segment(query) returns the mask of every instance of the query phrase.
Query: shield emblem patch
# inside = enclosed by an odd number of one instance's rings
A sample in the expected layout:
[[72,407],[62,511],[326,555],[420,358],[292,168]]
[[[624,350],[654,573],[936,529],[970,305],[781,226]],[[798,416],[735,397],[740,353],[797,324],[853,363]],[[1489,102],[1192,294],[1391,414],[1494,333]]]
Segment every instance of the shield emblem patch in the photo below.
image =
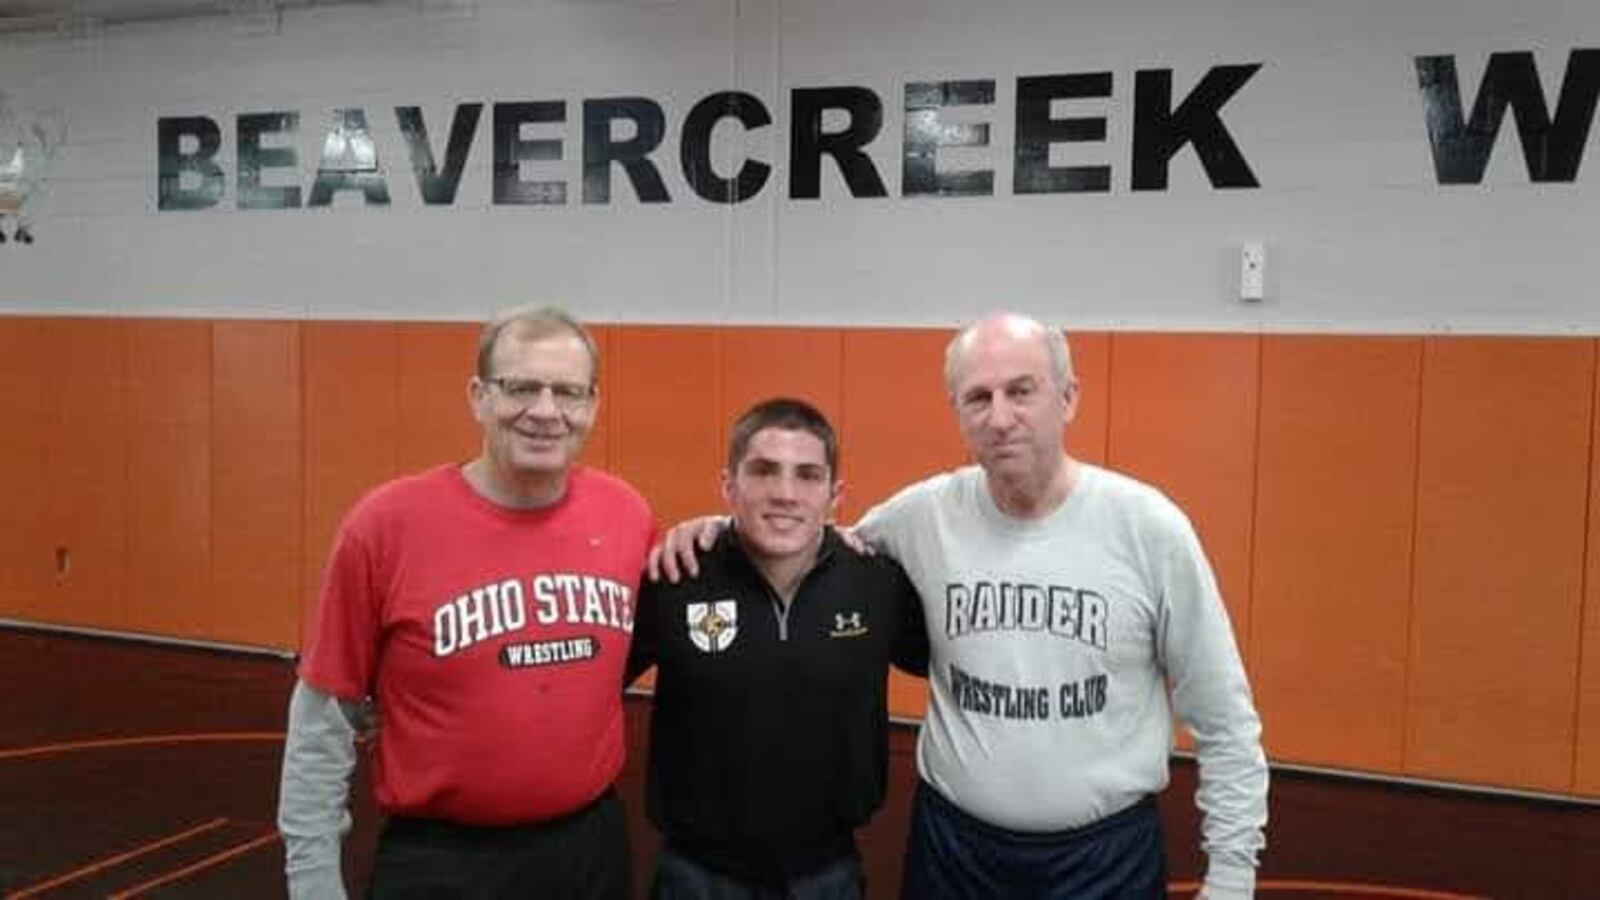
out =
[[687,604],[686,612],[688,634],[694,645],[703,652],[712,653],[726,650],[737,636],[737,602],[731,599]]

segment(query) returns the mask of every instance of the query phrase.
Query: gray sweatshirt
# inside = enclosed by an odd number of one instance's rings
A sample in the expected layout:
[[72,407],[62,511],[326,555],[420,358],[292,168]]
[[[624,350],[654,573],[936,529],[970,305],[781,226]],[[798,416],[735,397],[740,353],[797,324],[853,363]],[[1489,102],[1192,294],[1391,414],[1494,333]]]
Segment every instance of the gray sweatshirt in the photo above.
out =
[[963,811],[1000,827],[1029,833],[1074,828],[1104,818],[1167,786],[1174,710],[1195,736],[1199,768],[1198,805],[1204,815],[1202,845],[1210,860],[1204,887],[1212,900],[1253,895],[1257,851],[1263,846],[1268,774],[1251,694],[1216,581],[1186,515],[1156,489],[1109,470],[1082,464],[1080,479],[1060,508],[1037,520],[1014,519],[997,509],[980,468],[967,467],[914,484],[868,512],[856,530],[902,563],[924,599],[930,638],[930,706],[917,744],[920,776]]

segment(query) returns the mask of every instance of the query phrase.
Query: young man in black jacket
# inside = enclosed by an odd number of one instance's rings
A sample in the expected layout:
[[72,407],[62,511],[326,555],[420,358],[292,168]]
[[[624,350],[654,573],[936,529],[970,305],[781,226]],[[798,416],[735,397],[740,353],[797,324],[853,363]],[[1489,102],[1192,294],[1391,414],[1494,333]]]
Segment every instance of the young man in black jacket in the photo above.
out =
[[755,900],[770,895],[805,900],[854,900],[863,896],[863,876],[853,834],[883,803],[887,765],[887,673],[890,663],[919,675],[926,672],[927,641],[917,594],[897,562],[856,554],[826,524],[839,498],[836,434],[823,415],[801,400],[775,399],[752,406],[733,427],[722,489],[734,521],[700,563],[700,575],[677,584],[645,583],[639,598],[629,669],[630,678],[657,664],[648,771],[648,811],[664,838],[652,887],[654,900]]

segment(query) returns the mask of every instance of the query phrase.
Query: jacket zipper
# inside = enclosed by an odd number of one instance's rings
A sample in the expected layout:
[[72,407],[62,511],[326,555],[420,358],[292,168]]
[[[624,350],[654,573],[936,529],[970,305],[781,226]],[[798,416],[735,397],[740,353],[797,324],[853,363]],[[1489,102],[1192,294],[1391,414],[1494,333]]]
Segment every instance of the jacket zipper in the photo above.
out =
[[784,604],[776,591],[766,579],[758,574],[757,578],[767,594],[772,605],[778,626],[778,641],[787,642],[789,638],[788,618],[793,606],[806,591],[807,585],[820,572],[821,561],[806,572],[796,589],[794,597],[788,605]]

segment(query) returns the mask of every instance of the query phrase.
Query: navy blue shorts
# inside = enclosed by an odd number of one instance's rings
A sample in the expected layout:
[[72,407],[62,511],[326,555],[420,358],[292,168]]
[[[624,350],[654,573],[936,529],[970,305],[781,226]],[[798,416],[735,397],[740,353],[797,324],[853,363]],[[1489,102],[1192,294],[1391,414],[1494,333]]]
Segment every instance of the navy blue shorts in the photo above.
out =
[[942,900],[958,898],[977,900],[1140,900],[1166,897],[1166,867],[1159,815],[1153,796],[1082,828],[1042,833],[1012,831],[983,822],[962,811],[920,779],[914,801],[902,886],[902,900]]

